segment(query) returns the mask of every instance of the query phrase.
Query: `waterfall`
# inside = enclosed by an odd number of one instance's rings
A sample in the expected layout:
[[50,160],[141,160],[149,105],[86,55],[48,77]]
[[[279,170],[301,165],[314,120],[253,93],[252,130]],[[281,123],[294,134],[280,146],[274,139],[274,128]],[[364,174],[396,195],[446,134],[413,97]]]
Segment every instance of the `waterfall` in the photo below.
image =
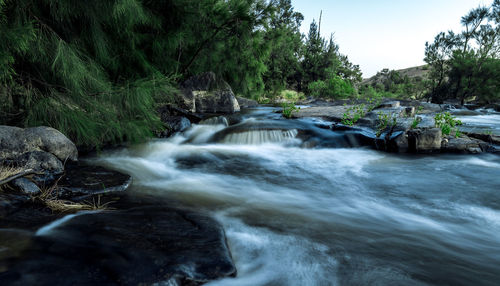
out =
[[267,143],[276,143],[287,142],[293,140],[297,136],[298,132],[295,128],[290,130],[256,130],[241,132],[233,133],[226,135],[222,141],[222,143],[230,144],[234,144],[257,145]]

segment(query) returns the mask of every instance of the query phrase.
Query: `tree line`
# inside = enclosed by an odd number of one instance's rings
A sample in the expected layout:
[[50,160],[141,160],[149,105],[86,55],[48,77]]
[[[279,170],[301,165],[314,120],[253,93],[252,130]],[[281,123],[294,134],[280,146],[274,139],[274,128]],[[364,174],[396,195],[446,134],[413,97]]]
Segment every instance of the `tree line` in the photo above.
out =
[[495,0],[490,7],[479,7],[472,10],[461,18],[463,30],[460,34],[452,31],[442,32],[437,35],[432,43],[426,43],[425,50],[425,62],[430,66],[431,70],[429,77],[430,82],[428,96],[433,102],[440,103],[447,99],[458,99],[462,105],[469,99],[474,99],[488,103],[500,100],[500,0]]
[[434,41],[425,45],[425,60],[429,71],[428,76],[417,80],[399,75],[393,71],[386,70],[379,73],[381,79],[370,86],[361,84],[362,76],[360,69],[341,53],[332,36],[326,39],[321,36],[321,19],[311,22],[306,36],[299,31],[304,17],[292,7],[291,0],[89,0],[83,1],[61,0],[0,0],[0,124],[23,126],[48,125],[60,130],[80,145],[96,146],[104,143],[141,140],[163,127],[155,110],[161,104],[174,101],[178,84],[193,75],[211,70],[228,82],[236,93],[250,98],[273,97],[288,88],[310,96],[331,98],[394,97],[428,99],[438,103],[448,99],[457,99],[464,103],[469,100],[491,102],[500,100],[499,26],[500,18],[500,0],[495,0],[491,6],[474,9],[462,18],[464,30],[460,33],[448,32],[437,35]]
[[162,126],[154,110],[157,104],[169,101],[175,94],[177,84],[190,76],[207,71],[213,71],[228,82],[236,93],[255,98],[262,94],[275,94],[286,88],[309,92],[311,83],[325,81],[333,76],[350,86],[361,79],[359,67],[350,63],[346,56],[340,54],[333,38],[327,41],[320,36],[318,23],[313,22],[307,37],[299,32],[304,17],[293,9],[290,0],[106,0],[73,1],[69,0],[0,0],[0,123],[21,126],[46,125],[55,127],[80,144],[93,146],[108,142],[134,141],[149,135]]

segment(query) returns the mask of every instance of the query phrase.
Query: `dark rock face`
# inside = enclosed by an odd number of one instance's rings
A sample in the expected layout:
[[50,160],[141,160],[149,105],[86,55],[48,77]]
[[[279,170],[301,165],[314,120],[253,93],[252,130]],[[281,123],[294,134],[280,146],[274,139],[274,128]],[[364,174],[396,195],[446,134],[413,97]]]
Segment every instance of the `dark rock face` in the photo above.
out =
[[426,128],[424,129],[416,129],[408,130],[407,134],[408,136],[408,148],[410,152],[423,153],[439,152],[441,148],[442,136],[442,132],[440,128]]
[[7,270],[0,274],[0,280],[5,285],[145,285],[167,281],[173,285],[196,285],[219,278],[236,275],[236,271],[227,245],[222,227],[211,218],[201,214],[154,205],[135,207],[125,210],[84,213],[73,217],[55,228],[43,228],[39,230],[29,246],[24,246],[23,255],[16,259],[8,259]]
[[229,85],[221,79],[218,79],[213,72],[208,72],[190,78],[181,85],[182,95],[179,100],[180,107],[192,112],[201,113],[232,113],[240,111],[240,107]]
[[93,195],[120,192],[124,192],[132,182],[131,176],[122,173],[97,166],[82,166],[74,164],[76,165],[68,165],[64,175],[58,183],[58,189],[59,197],[66,198],[70,198],[76,200],[85,198]]
[[191,122],[186,117],[182,116],[172,116],[162,120],[162,121],[167,124],[169,128],[161,133],[158,137],[168,137],[176,133],[185,131],[187,129],[191,126]]
[[17,210],[24,204],[28,202],[30,199],[30,197],[26,195],[16,194],[12,194],[8,193],[0,192],[0,217],[4,217]]

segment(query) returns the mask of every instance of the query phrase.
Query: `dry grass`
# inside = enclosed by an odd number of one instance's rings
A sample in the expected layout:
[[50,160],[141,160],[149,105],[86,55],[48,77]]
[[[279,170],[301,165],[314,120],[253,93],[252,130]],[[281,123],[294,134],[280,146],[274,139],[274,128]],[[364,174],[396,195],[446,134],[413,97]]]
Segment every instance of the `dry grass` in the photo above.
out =
[[21,173],[25,171],[23,168],[8,166],[0,165],[0,181],[2,181],[16,175]]
[[65,213],[70,212],[74,212],[88,210],[105,210],[110,209],[107,205],[111,202],[105,203],[100,203],[100,195],[97,200],[93,199],[92,203],[88,201],[80,202],[79,203],[66,200],[56,199],[48,199],[42,202],[54,212],[61,212]]
[[98,195],[97,199],[93,197],[92,201],[75,202],[67,200],[59,199],[57,196],[58,183],[61,177],[50,187],[46,188],[42,188],[41,192],[35,199],[39,200],[54,212],[68,213],[89,210],[104,210],[109,209],[108,204],[112,202],[102,203],[101,200],[101,195]]

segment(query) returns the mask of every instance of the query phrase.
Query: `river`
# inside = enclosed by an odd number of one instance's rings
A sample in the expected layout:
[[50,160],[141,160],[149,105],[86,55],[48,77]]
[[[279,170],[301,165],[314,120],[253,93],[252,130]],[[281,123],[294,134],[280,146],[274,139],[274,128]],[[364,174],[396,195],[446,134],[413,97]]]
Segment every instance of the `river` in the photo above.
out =
[[[163,197],[211,214],[223,225],[238,273],[237,277],[215,281],[206,285],[476,285],[500,285],[500,156],[492,154],[474,155],[400,155],[381,152],[366,148],[350,148],[341,144],[335,148],[320,145],[308,149],[297,136],[296,122],[283,120],[269,108],[259,108],[246,111],[242,116],[248,126],[279,125],[281,129],[255,128],[242,132],[230,132],[215,142],[210,138],[227,127],[223,125],[195,125],[185,132],[168,139],[152,141],[138,146],[102,154],[95,162],[133,175],[135,180],[129,192]],[[301,120],[299,124],[317,126],[318,120]],[[471,118],[468,123],[482,118]]]

